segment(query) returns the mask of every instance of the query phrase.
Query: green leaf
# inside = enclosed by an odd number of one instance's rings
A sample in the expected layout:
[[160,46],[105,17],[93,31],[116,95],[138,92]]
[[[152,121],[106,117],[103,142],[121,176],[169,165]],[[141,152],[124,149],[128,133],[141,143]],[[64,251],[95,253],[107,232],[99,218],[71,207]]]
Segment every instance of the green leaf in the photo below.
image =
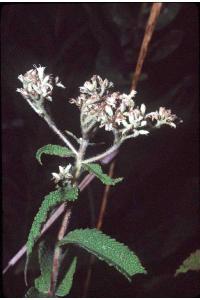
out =
[[46,145],[37,150],[36,154],[36,158],[42,166],[41,158],[42,154],[54,155],[62,157],[73,157],[74,155],[74,154],[71,150],[66,147],[65,147],[58,145],[57,145],[50,144]]
[[27,246],[27,254],[30,255],[32,251],[34,245],[40,234],[41,229],[42,225],[46,220],[49,212],[51,210],[57,205],[68,200],[69,201],[74,201],[77,199],[78,195],[78,188],[76,187],[72,187],[71,189],[67,188],[60,188],[50,193],[46,196],[45,197],[38,212],[35,217],[28,237]]
[[31,287],[27,292],[25,296],[25,297],[34,298],[48,298],[48,295],[45,294],[38,291],[35,287]]
[[100,165],[95,163],[92,163],[88,164],[82,164],[82,166],[83,168],[91,173],[92,173],[101,180],[101,182],[107,185],[115,185],[117,183],[122,181],[124,179],[122,178],[116,178],[114,179],[108,176],[107,174],[103,173],[103,171]]
[[72,187],[71,189],[67,188],[60,188],[57,190],[52,192],[46,196],[45,197],[38,212],[35,217],[29,233],[27,244],[26,243],[27,249],[27,258],[24,271],[26,285],[27,283],[27,279],[26,277],[29,260],[31,254],[35,243],[39,237],[40,236],[40,232],[43,224],[46,220],[49,212],[57,205],[68,200],[69,201],[75,201],[78,197],[78,188],[76,187]]
[[[39,245],[39,252],[38,250],[39,256],[39,262],[40,266],[41,274],[38,278],[35,279],[35,286],[39,292],[47,294],[49,290],[50,286],[51,276],[52,270],[53,258],[54,252],[52,248],[48,245],[42,241]],[[66,250],[59,258],[59,267],[60,265],[68,250]]]
[[56,295],[60,297],[63,297],[69,294],[70,291],[72,286],[74,273],[75,273],[77,261],[77,257],[74,257],[74,258],[65,276],[59,286],[56,292]]
[[200,271],[200,249],[199,249],[192,253],[191,253],[189,257],[185,260],[183,262],[180,267],[176,270],[175,276],[176,276],[181,273],[185,273],[189,271]]
[[131,280],[131,276],[138,273],[146,273],[146,271],[140,262],[138,258],[128,247],[112,238],[106,235],[100,231],[96,229],[78,229],[68,233],[59,243],[59,245],[63,245],[71,243],[79,246],[98,257],[100,259],[104,261],[111,266],[113,266],[120,272],[129,280]]
[[41,274],[36,280],[35,278],[35,286],[38,290],[40,292],[44,293],[48,293],[48,292],[50,285],[51,274],[52,270],[53,254],[53,250],[49,247],[46,246],[43,241],[42,241],[39,246],[39,259]]

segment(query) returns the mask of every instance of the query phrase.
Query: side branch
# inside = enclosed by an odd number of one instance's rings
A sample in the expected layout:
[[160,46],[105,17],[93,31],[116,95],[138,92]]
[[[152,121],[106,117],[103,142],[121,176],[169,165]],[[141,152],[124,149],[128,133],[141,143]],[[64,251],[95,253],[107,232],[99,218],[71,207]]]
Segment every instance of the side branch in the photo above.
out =
[[52,130],[56,133],[59,137],[70,149],[76,156],[78,153],[77,151],[69,141],[63,134],[56,126],[52,120],[51,120],[49,116],[45,115],[44,118],[44,119]]
[[88,159],[82,161],[82,163],[86,163],[85,164],[93,162],[104,159],[106,157],[110,155],[114,152],[119,148],[120,144],[115,144],[106,151],[100,154]]

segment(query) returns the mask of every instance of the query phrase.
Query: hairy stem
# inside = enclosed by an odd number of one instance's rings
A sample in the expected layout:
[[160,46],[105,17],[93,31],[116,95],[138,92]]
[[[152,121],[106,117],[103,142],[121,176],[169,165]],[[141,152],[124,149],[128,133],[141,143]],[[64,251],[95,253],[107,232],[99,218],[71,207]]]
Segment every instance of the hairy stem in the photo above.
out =
[[[53,265],[52,269],[50,286],[48,294],[52,298],[55,294],[56,285],[58,274],[59,269],[59,265],[60,257],[62,253],[62,251],[61,247],[56,246],[55,249],[53,259]],[[71,208],[68,208],[65,213],[63,219],[61,226],[59,231],[57,240],[59,241],[63,239],[64,236],[69,223],[70,218],[71,214]]]
[[[28,98],[25,98],[28,103],[35,112],[46,121],[49,126],[59,137],[72,151],[76,156],[78,153],[77,151],[70,142],[59,129],[58,129],[53,121],[47,113],[44,108],[41,111],[35,107],[32,103]],[[39,100],[42,101],[42,98]]]
[[76,169],[74,179],[76,182],[80,174],[81,166],[83,160],[88,144],[88,139],[84,139],[84,137],[81,142],[81,143],[78,154],[77,155],[75,169]]
[[115,151],[120,147],[120,143],[116,143],[118,144],[115,144],[107,150],[104,152],[91,158],[84,160],[81,162],[86,164],[89,163],[94,162],[100,160],[104,158],[110,154]]
[[[59,263],[62,252],[62,251],[61,247],[57,246],[56,245],[54,252],[53,261],[53,265],[51,275],[51,280],[50,287],[48,293],[49,297],[53,297],[55,296],[56,286],[59,269]],[[77,184],[77,181],[80,175],[82,160],[85,154],[88,144],[88,140],[83,138],[78,152],[76,158],[75,167],[75,171],[74,176],[72,182],[73,184]],[[72,209],[71,208],[67,208],[66,212],[65,212],[61,226],[59,231],[58,234],[57,240],[58,242],[63,239],[64,236],[67,229],[72,211]]]
[[56,133],[59,137],[72,151],[75,155],[78,155],[78,152],[77,151],[70,142],[63,134],[56,126],[49,116],[45,114],[44,117],[44,119],[52,130]]

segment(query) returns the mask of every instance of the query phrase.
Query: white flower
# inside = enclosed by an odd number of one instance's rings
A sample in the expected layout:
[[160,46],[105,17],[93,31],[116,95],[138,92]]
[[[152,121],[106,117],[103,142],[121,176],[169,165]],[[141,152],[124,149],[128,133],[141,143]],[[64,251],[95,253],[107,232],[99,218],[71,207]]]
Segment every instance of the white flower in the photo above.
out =
[[93,82],[86,81],[82,87],[80,87],[80,92],[82,93],[91,94],[96,91],[96,82],[92,81]]
[[105,130],[108,131],[112,131],[113,130],[113,126],[112,123],[109,123],[105,124]]
[[[160,128],[163,125],[169,125],[171,127],[176,128],[176,124],[173,122],[176,121],[178,119],[176,115],[171,113],[171,110],[164,107],[160,107],[158,111],[147,114],[146,116],[147,120],[149,117],[153,122],[155,119],[156,123],[155,126],[156,128]],[[182,122],[182,120],[178,120],[181,122]]]
[[113,83],[108,81],[107,79],[103,80],[100,76],[96,75],[94,75],[91,79],[90,81],[86,81],[82,87],[80,87],[80,92],[85,94],[92,95],[97,94],[101,96],[107,92],[113,85]]
[[128,134],[134,137],[140,134],[145,135],[149,133],[148,129],[148,125],[150,125],[149,119],[157,121],[155,127],[159,127],[163,124],[169,125],[172,127],[176,127],[174,121],[177,117],[171,113],[171,111],[161,107],[158,111],[152,113],[146,114],[146,106],[142,103],[139,107],[135,107],[135,102],[133,99],[137,92],[133,90],[128,94],[116,92],[110,93],[110,88],[114,85],[106,79],[103,80],[99,75],[95,75],[88,81],[86,81],[82,87],[80,87],[81,94],[77,99],[73,99],[69,102],[77,104],[81,111],[81,123],[83,127],[90,130],[96,126],[103,127],[107,131],[113,131],[123,138]]
[[109,116],[113,116],[113,111],[111,107],[112,106],[106,105],[105,107],[105,111]]
[[143,115],[144,115],[146,111],[146,107],[145,104],[141,104],[140,110]]
[[115,108],[116,106],[116,98],[114,94],[112,94],[112,95],[107,97],[106,99],[106,103],[112,107]]
[[121,99],[122,106],[129,108],[133,107],[131,108],[133,108],[135,104],[133,99],[132,98],[136,95],[136,91],[134,90],[133,90],[128,94],[126,94],[124,93],[119,96],[119,99]]
[[59,81],[59,77],[57,77],[59,76],[55,77],[55,85],[58,87],[65,88],[63,89],[67,88],[60,82],[62,81]]
[[70,183],[73,176],[72,175],[70,172],[70,170],[72,166],[73,165],[69,164],[65,167],[59,166],[59,173],[54,173],[54,172],[52,173],[53,179],[56,182],[54,183],[58,183],[60,181],[67,182],[65,183]]
[[[32,69],[28,71],[23,75],[22,74],[18,76],[18,79],[22,82],[23,86],[23,88],[17,89],[17,92],[21,93],[22,96],[26,99],[28,99],[35,103],[39,102],[41,106],[43,99],[48,99],[46,100],[52,101],[53,80],[51,75],[46,75],[45,72],[45,67],[40,66],[38,67],[34,65],[34,69]],[[55,85],[59,87],[65,88],[63,84],[60,82],[58,77],[56,77],[55,80]]]
[[118,110],[115,114],[115,121],[117,125],[118,125],[122,124],[122,120],[123,122],[126,118],[123,113],[119,110],[119,112]]

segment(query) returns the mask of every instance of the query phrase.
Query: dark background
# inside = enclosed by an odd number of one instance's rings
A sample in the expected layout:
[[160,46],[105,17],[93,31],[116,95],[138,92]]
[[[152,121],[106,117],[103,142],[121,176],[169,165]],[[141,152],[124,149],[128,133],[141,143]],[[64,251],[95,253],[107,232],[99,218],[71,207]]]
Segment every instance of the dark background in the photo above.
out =
[[[200,291],[198,273],[192,272],[174,278],[175,271],[184,259],[199,247],[199,221],[198,164],[199,160],[198,133],[198,38],[198,12],[196,4],[165,3],[151,43],[137,90],[136,100],[138,104],[145,103],[150,112],[160,106],[170,107],[184,122],[177,129],[163,128],[153,133],[148,137],[139,137],[124,144],[118,156],[115,172],[115,176],[124,176],[124,182],[112,188],[102,230],[106,233],[125,243],[135,251],[148,271],[148,275],[138,275],[134,277],[131,284],[117,272],[102,262],[96,261],[88,297],[196,297]],[[35,159],[35,150],[48,143],[61,143],[45,123],[31,109],[21,96],[14,91],[21,85],[16,76],[23,74],[35,64],[46,65],[48,72],[59,76],[68,89],[56,91],[50,108],[59,128],[72,130],[79,136],[78,110],[68,103],[68,99],[78,95],[78,87],[95,73],[107,78],[115,83],[115,88],[125,92],[129,90],[151,4],[133,3],[66,4],[20,4],[4,5],[1,13],[2,57],[2,133],[3,151],[2,155],[3,169],[3,267],[26,241],[33,218],[37,211],[44,195],[53,189],[50,172],[56,171],[62,159],[44,157],[45,164],[42,168]],[[84,191],[74,210],[70,228],[81,227],[94,227],[104,187],[96,180]],[[26,290],[23,278],[24,259],[4,276],[4,297],[23,297]],[[82,250],[75,249],[79,256],[78,267],[70,297],[82,297],[89,255]],[[111,141],[111,136],[103,131],[96,137],[98,141]],[[38,272],[37,263],[34,263],[29,274],[31,282]],[[59,220],[46,236],[51,238],[58,230]],[[97,147],[96,152],[101,152],[101,146]]]

